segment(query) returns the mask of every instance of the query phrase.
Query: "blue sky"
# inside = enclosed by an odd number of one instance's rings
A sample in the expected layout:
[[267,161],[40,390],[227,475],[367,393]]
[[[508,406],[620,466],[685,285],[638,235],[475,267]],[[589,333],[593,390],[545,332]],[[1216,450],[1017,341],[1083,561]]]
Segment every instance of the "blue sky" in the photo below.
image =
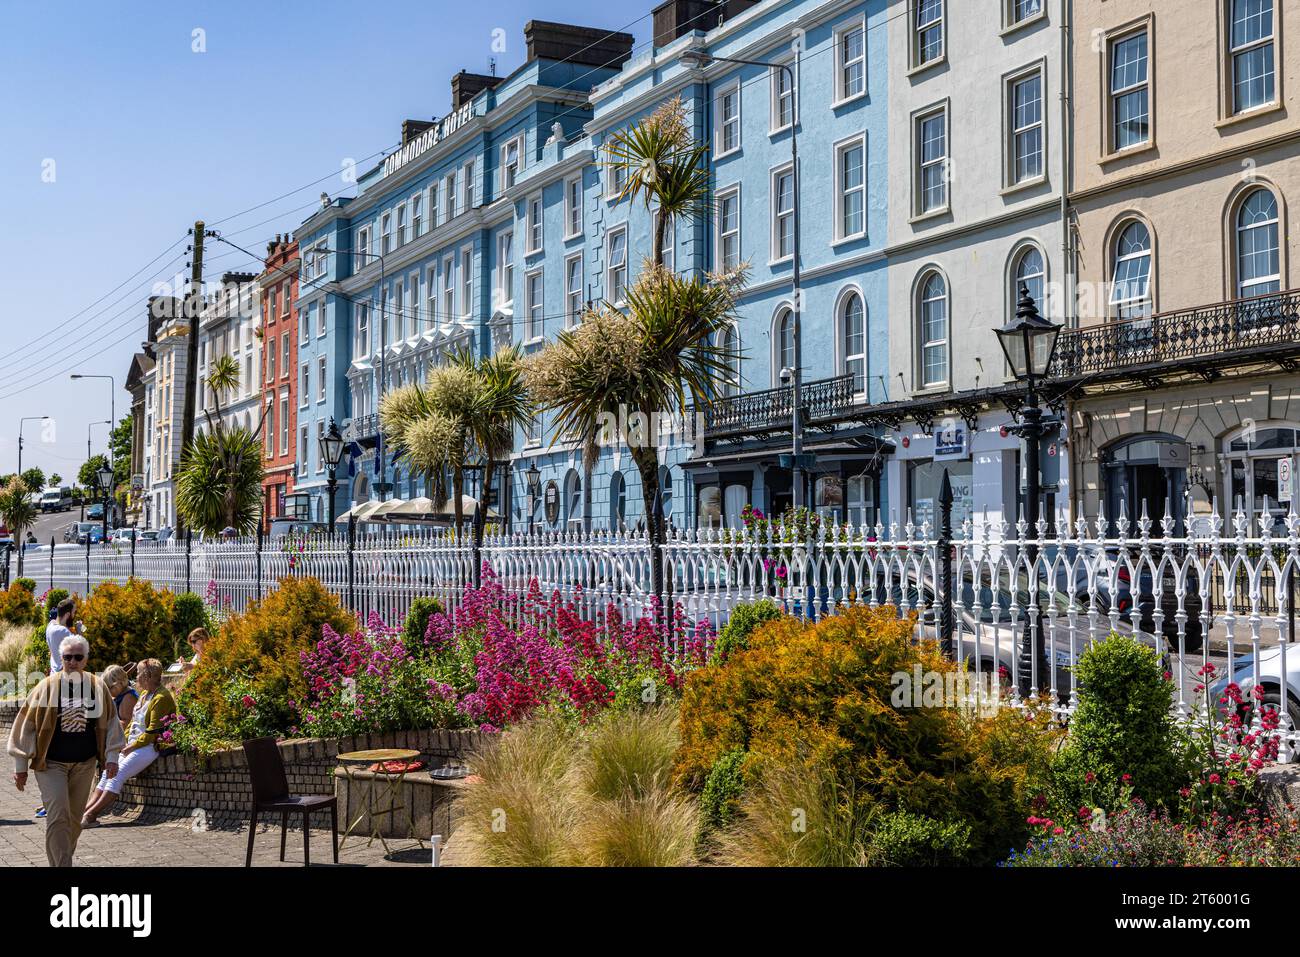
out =
[[[247,249],[261,252],[274,233],[292,231],[325,191],[347,193],[338,172],[346,158],[362,160],[398,143],[401,119],[440,116],[449,108],[450,76],[462,69],[484,73],[495,54],[499,73],[509,73],[524,60],[523,24],[532,17],[633,33],[639,46],[650,39],[652,0],[445,2],[88,2],[42,4],[2,1],[5,29],[0,32],[0,143],[0,205],[7,227],[0,232],[0,474],[15,469],[20,417],[49,414],[50,426],[27,422],[23,463],[72,477],[85,458],[88,423],[110,418],[108,381],[70,382],[69,372],[115,375],[117,417],[129,412],[129,396],[122,387],[130,359],[145,334],[145,300],[157,271],[184,272],[185,230],[201,217]],[[247,257],[219,245],[209,253],[208,279],[230,269],[260,268]],[[504,29],[506,50],[493,54],[491,36]],[[95,452],[104,449],[107,428],[93,428]],[[297,192],[236,218],[227,217],[306,186]],[[135,274],[179,240],[179,244],[142,273]],[[206,50],[194,53],[196,29]]]

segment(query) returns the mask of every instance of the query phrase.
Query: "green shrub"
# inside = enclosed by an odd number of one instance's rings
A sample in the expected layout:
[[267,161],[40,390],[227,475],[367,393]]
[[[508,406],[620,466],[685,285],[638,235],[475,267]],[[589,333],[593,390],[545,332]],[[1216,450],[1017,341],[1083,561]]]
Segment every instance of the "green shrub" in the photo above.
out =
[[52,617],[57,607],[64,599],[68,598],[70,593],[66,589],[58,588],[52,588],[46,594],[43,620],[35,623],[43,625],[47,623]]
[[215,630],[214,622],[202,597],[192,592],[176,594],[173,609],[172,630],[173,658],[189,654],[189,648],[185,641],[192,630],[202,627],[210,631]]
[[971,852],[971,827],[964,822],[940,822],[928,817],[900,811],[885,814],[872,823],[866,842],[865,858],[872,866],[957,866],[968,860]]
[[36,590],[37,584],[35,580],[29,577],[23,577],[15,578],[14,584],[25,589],[34,595]]
[[49,671],[50,654],[46,631],[46,626],[42,625],[33,629],[27,642],[25,653],[26,659],[41,671]]
[[755,629],[764,623],[782,618],[785,614],[776,603],[769,599],[763,599],[757,602],[740,604],[735,607],[718,637],[714,647],[714,655],[717,661],[723,661],[734,651],[747,649],[750,636]]
[[35,620],[40,612],[32,589],[25,584],[31,579],[18,579],[5,591],[0,593],[0,623],[12,625],[31,625]]
[[[681,701],[682,746],[677,761],[677,781],[690,791],[701,793],[713,768],[729,752],[739,749],[749,755],[744,771],[764,777],[768,765],[833,776],[837,795],[853,797],[845,819],[825,815],[833,834],[856,834],[881,815],[899,811],[969,828],[969,863],[992,863],[1025,835],[1030,799],[1044,788],[1054,735],[1045,712],[1028,720],[1018,710],[1002,709],[989,718],[955,707],[918,707],[894,703],[897,676],[932,672],[944,681],[957,677],[958,667],[943,657],[934,642],[915,642],[911,620],[897,618],[894,610],[858,607],[810,624],[787,617],[752,632],[747,648],[686,676]],[[822,856],[848,861],[858,852],[849,846]],[[858,851],[868,851],[866,839],[856,837]]]
[[1114,634],[1084,651],[1077,667],[1079,705],[1070,721],[1068,737],[1053,765],[1053,803],[1059,815],[1076,810],[1083,805],[1115,810],[1130,791],[1152,806],[1173,805],[1179,788],[1189,779],[1188,758],[1178,736],[1172,712],[1175,690],[1154,650],[1128,636]]
[[90,643],[93,666],[97,671],[114,663],[123,665],[148,658],[169,659],[172,652],[172,626],[174,595],[166,590],[155,590],[147,580],[131,578],[123,586],[113,582],[102,582],[80,603],[77,614],[84,623],[86,636]]
[[405,646],[413,656],[420,656],[425,646],[425,637],[429,620],[432,616],[443,611],[442,605],[437,599],[430,597],[416,597],[412,602],[402,629],[402,639]]
[[727,752],[716,761],[708,773],[701,794],[701,804],[702,822],[707,830],[721,829],[730,825],[735,819],[745,787],[744,764],[747,756],[744,750],[737,748]]
[[[245,693],[252,698],[261,733],[284,733],[296,723],[298,705],[307,699],[301,654],[315,648],[327,623],[338,633],[353,633],[357,620],[313,577],[290,577],[280,580],[279,587],[260,602],[252,602],[244,613],[228,618],[212,638],[184,688],[177,706],[195,726],[190,732],[208,739],[238,743],[247,728],[248,710],[240,700]],[[232,697],[237,686],[241,692],[238,698]]]

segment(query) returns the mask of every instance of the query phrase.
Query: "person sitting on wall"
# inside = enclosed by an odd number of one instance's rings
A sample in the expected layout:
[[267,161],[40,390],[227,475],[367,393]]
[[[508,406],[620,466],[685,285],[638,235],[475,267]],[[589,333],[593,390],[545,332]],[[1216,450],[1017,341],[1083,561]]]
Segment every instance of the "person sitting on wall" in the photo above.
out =
[[126,781],[139,774],[151,765],[165,746],[161,739],[165,717],[176,713],[176,702],[170,691],[162,686],[163,665],[156,659],[146,659],[138,665],[137,685],[143,694],[133,710],[126,745],[122,748],[120,764],[115,777],[102,776],[81,821],[81,828],[97,827],[99,817],[114,806]]
[[119,665],[112,665],[104,671],[101,677],[113,698],[114,706],[125,730],[129,727],[135,706],[139,699],[139,694],[131,684],[128,670]]
[[182,657],[180,661],[182,671],[188,674],[199,662],[205,646],[210,639],[210,635],[206,628],[198,627],[191,631],[188,637],[188,641],[194,653],[193,658],[187,661]]

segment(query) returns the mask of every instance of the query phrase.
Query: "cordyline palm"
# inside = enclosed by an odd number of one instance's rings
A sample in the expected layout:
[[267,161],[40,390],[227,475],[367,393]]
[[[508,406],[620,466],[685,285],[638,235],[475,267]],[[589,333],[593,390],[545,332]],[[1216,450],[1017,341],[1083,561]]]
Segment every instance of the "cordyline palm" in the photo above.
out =
[[624,183],[615,200],[642,201],[647,209],[656,214],[653,256],[656,265],[663,265],[663,249],[668,227],[677,219],[700,214],[706,210],[709,190],[709,174],[706,159],[708,147],[693,140],[688,127],[685,110],[679,97],[664,104],[640,122],[613,134],[605,149],[605,164],[611,172],[622,171]]
[[11,533],[14,544],[18,550],[17,573],[21,577],[23,561],[23,531],[34,524],[36,517],[36,507],[31,501],[31,495],[25,482],[20,476],[13,476],[0,490],[0,518]]
[[229,527],[241,533],[252,532],[259,522],[264,472],[261,434],[265,416],[265,409],[255,431],[226,425],[221,415],[221,397],[238,388],[240,378],[238,364],[230,356],[223,356],[215,362],[206,382],[213,390],[215,410],[206,413],[210,429],[195,437],[183,451],[176,482],[176,506],[187,526],[213,535]]
[[609,422],[628,423],[633,435],[622,434],[641,478],[642,497],[653,555],[653,586],[658,596],[663,592],[661,551],[664,535],[659,488],[659,437],[652,426],[662,414],[686,413],[689,406],[704,407],[714,398],[720,378],[728,369],[726,351],[720,346],[721,334],[734,320],[736,297],[744,282],[743,271],[723,276],[685,277],[648,262],[627,292],[626,313],[607,304],[589,313],[577,329],[559,332],[555,341],[527,361],[527,380],[535,402],[556,412],[555,435],[575,433],[584,437],[584,455],[594,457],[596,436]]
[[381,399],[379,407],[380,422],[386,436],[396,449],[399,458],[430,479],[445,468],[451,470],[455,531],[459,534],[464,520],[462,500],[465,468],[469,464],[471,433],[468,423],[475,403],[477,388],[472,371],[459,364],[432,368],[424,385],[413,383],[388,392]]

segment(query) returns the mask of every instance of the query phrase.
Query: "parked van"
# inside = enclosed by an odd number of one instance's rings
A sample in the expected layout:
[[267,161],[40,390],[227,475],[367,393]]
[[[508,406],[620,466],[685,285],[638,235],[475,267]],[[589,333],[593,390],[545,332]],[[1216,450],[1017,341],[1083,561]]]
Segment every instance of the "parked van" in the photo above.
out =
[[72,489],[66,486],[61,488],[55,487],[46,488],[40,498],[39,507],[42,512],[53,512],[69,510],[72,506]]

